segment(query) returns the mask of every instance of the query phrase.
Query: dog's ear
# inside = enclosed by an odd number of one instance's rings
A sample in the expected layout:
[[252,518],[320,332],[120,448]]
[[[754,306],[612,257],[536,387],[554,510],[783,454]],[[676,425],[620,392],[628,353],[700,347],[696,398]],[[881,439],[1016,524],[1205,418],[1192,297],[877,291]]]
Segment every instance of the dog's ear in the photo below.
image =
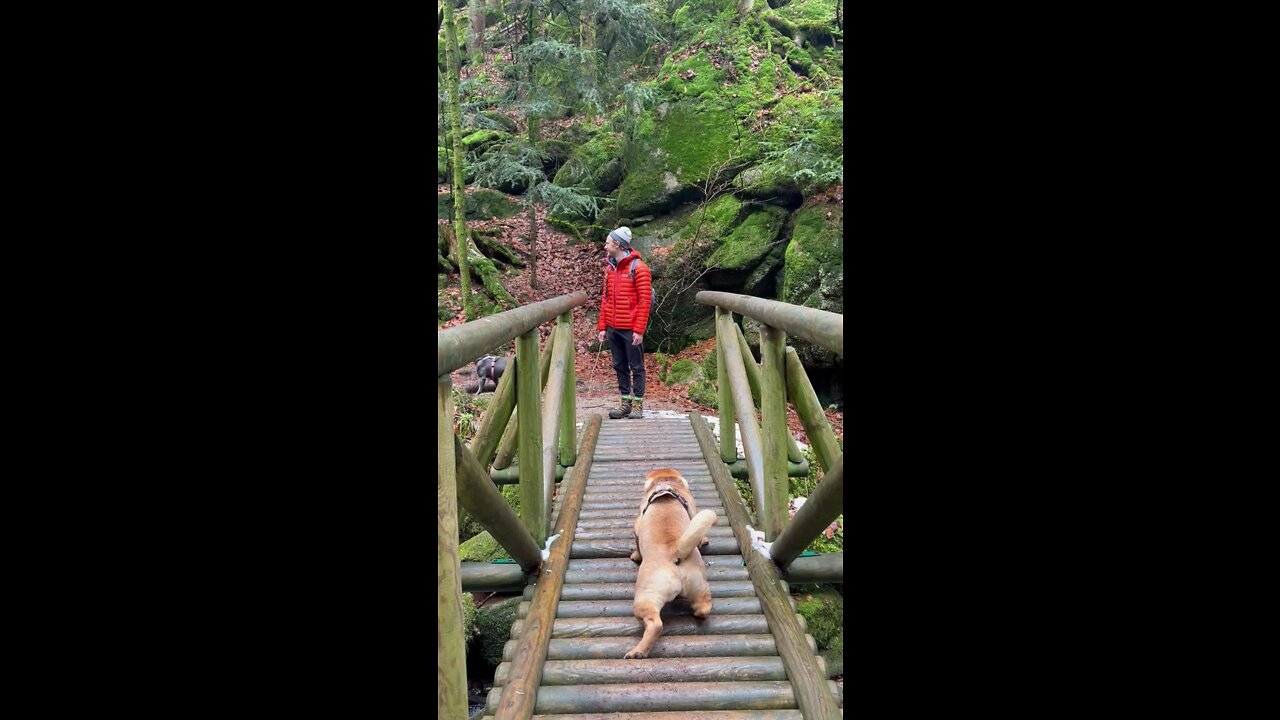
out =
[[690,490],[690,488],[689,484],[686,479],[682,476],[677,476],[682,484],[683,484],[686,490]]
[[652,486],[656,481],[658,476],[655,472],[651,471],[645,475],[644,491],[649,491]]

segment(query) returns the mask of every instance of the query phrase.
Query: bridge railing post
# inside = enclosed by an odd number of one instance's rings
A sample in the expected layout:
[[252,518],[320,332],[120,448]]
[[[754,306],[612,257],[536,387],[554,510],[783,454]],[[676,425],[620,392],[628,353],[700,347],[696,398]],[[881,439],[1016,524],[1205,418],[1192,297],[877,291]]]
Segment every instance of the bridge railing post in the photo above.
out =
[[761,330],[761,416],[764,458],[765,515],[759,518],[767,539],[773,541],[782,532],[787,516],[786,508],[788,503],[787,446],[786,440],[790,435],[786,424],[784,358],[785,332],[764,324]]
[[546,529],[546,512],[542,482],[542,474],[539,460],[542,448],[542,419],[537,357],[538,351],[538,332],[536,327],[516,339],[517,364],[519,375],[517,382],[517,426],[522,520],[537,544],[543,545],[547,536]]
[[456,460],[454,452],[452,386],[451,377],[446,373],[438,379],[438,480],[437,497],[438,527],[437,559],[438,685],[437,717],[461,718],[467,715],[467,688],[465,666],[457,519]]
[[574,465],[576,461],[576,376],[575,370],[576,344],[573,340],[572,325],[572,311],[562,314],[558,319],[557,327],[567,327],[567,344],[569,348],[564,389],[564,397],[561,414],[559,453],[559,465],[566,467]]

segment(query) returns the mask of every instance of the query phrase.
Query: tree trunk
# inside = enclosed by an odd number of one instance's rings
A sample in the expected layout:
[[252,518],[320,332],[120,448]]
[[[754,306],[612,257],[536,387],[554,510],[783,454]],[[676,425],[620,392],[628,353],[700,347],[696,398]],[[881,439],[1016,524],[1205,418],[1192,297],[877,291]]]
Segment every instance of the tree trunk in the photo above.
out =
[[465,223],[466,199],[463,187],[463,171],[464,156],[462,150],[460,101],[458,88],[460,77],[456,27],[452,0],[447,0],[443,2],[446,34],[447,90],[447,100],[452,138],[452,148],[454,216],[454,230],[459,248],[457,254],[464,319],[470,322],[473,318],[473,308],[468,261],[467,229]]
[[842,30],[842,23],[841,12],[842,0],[837,0],[836,7],[836,23],[839,29]]
[[[595,6],[594,0],[584,0],[582,7],[582,28],[581,47],[587,50],[594,50],[596,43],[596,29]],[[593,55],[586,62],[585,75],[588,88],[595,89],[597,85],[597,73],[596,62]],[[595,108],[589,106],[585,110],[587,122],[593,122],[595,117]]]
[[537,289],[536,259],[537,257],[536,253],[537,237],[538,233],[537,229],[536,206],[531,199],[528,203],[528,218],[530,229],[529,235],[530,253],[529,268],[530,266],[530,288]]
[[469,0],[468,8],[471,24],[471,32],[468,45],[469,52],[474,55],[483,55],[484,49],[485,17],[485,9],[482,0]]

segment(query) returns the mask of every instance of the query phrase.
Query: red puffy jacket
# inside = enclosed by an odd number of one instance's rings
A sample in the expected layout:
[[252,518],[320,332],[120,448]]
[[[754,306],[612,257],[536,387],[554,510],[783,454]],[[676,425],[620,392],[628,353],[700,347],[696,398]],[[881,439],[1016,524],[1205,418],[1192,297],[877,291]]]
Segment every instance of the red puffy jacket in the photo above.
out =
[[[629,255],[617,263],[615,268],[612,263],[606,263],[601,310],[597,330],[604,330],[608,327],[643,334],[647,327],[652,301],[650,269],[640,258],[639,253],[633,249]],[[634,282],[630,276],[630,265],[636,263]]]

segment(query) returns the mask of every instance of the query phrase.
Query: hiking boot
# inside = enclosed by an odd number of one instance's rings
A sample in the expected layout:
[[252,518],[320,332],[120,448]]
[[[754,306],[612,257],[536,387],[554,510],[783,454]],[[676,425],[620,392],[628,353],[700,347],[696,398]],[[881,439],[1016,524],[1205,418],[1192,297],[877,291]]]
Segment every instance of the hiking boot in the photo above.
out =
[[632,412],[633,407],[631,398],[627,397],[623,397],[619,409],[609,411],[609,418],[614,419],[618,419],[627,418]]
[[631,405],[631,411],[628,417],[632,419],[644,419],[643,410],[643,398],[633,398]]

